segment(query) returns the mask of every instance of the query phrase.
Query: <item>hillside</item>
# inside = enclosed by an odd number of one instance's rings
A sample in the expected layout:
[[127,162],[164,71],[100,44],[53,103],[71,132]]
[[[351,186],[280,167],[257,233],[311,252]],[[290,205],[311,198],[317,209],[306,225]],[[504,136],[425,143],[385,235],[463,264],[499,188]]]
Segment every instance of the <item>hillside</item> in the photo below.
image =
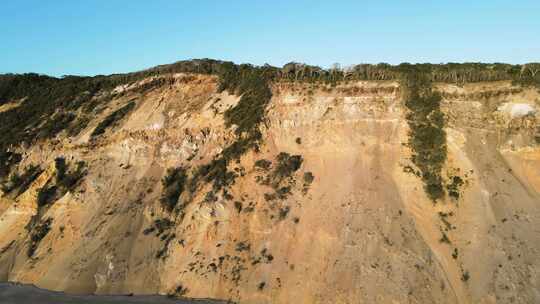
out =
[[352,69],[328,69],[292,63],[281,68],[249,66],[211,60],[193,60],[122,75],[55,78],[36,74],[0,75],[0,280],[34,284],[41,288],[72,293],[120,294],[160,294],[229,300],[242,303],[540,303],[540,75],[535,64],[520,66],[497,64],[399,65],[360,65]]

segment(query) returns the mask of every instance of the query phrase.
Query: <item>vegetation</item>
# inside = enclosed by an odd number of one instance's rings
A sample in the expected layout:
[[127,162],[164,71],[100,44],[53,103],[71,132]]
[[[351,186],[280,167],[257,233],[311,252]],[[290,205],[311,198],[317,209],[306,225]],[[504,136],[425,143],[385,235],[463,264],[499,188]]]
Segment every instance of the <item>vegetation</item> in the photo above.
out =
[[254,164],[254,167],[259,168],[265,170],[269,170],[271,168],[272,162],[268,160],[264,159],[259,159],[261,160],[257,160]]
[[279,213],[279,220],[284,220],[286,218],[290,211],[290,207],[288,206],[284,206],[286,207],[280,208]]
[[106,129],[110,128],[114,126],[132,110],[135,106],[135,102],[131,101],[126,105],[108,115],[103,121],[99,123],[90,136],[94,137],[104,133]]
[[470,278],[470,275],[468,271],[463,271],[461,279],[463,282],[467,282]]
[[[439,168],[446,157],[445,135],[443,128],[444,120],[439,108],[440,97],[431,90],[431,82],[448,82],[460,84],[468,82],[510,80],[520,84],[540,86],[539,63],[522,65],[467,63],[460,64],[454,63],[440,65],[428,64],[402,64],[394,66],[387,64],[362,64],[344,68],[335,65],[329,69],[292,62],[278,68],[267,65],[257,66],[206,59],[197,59],[164,65],[138,72],[118,75],[88,77],[68,76],[57,78],[34,74],[15,75],[11,74],[0,75],[0,105],[10,102],[19,102],[18,106],[0,113],[0,177],[8,172],[9,157],[7,153],[12,147],[52,138],[65,131],[67,136],[74,136],[87,126],[92,113],[98,104],[109,101],[113,95],[106,92],[119,85],[128,84],[145,78],[173,73],[199,73],[219,76],[219,89],[240,95],[240,101],[224,113],[226,125],[234,128],[238,138],[209,163],[198,168],[189,182],[190,190],[195,191],[202,182],[212,182],[214,194],[232,184],[237,174],[226,169],[232,160],[238,160],[247,151],[253,149],[257,151],[261,137],[259,125],[263,122],[267,106],[271,98],[270,81],[318,81],[335,83],[340,81],[357,80],[401,80],[409,96],[407,103],[411,133],[410,145],[414,152],[413,161],[420,171],[427,191],[431,199],[435,200],[443,196],[444,190]],[[109,115],[93,131],[92,136],[96,137],[115,125],[134,108],[135,103],[131,102]],[[165,79],[156,77],[140,89],[144,91],[164,83]],[[172,190],[170,198],[176,194]]]
[[446,186],[447,190],[449,196],[456,200],[460,198],[460,193],[459,189],[463,184],[464,186],[464,182],[462,178],[458,176],[453,176],[449,178],[449,182]]
[[409,127],[409,140],[408,144],[412,152],[412,161],[420,171],[421,177],[427,194],[434,202],[444,196],[443,182],[441,171],[447,157],[446,134],[444,130],[444,116],[440,108],[441,96],[437,93],[432,91],[430,79],[425,76],[426,75],[412,68],[405,73],[401,81],[404,95],[405,105],[408,110],[406,117]]
[[420,64],[413,65],[408,63],[403,63],[399,65],[392,65],[384,63],[376,64],[361,64],[343,68],[336,65],[329,69],[325,70],[316,66],[312,66],[300,63],[291,62],[285,65],[279,72],[279,79],[290,81],[310,81],[335,82],[351,80],[400,80],[405,72],[409,71],[412,68],[425,75],[428,80],[432,82],[441,82],[461,84],[475,82],[488,81],[511,80],[524,85],[532,85],[540,87],[540,82],[539,63],[531,63],[523,65],[514,65],[498,63],[491,64],[477,63]]
[[175,168],[169,168],[166,175],[162,181],[164,192],[161,198],[161,203],[169,212],[173,210],[176,206],[178,202],[180,196],[184,190],[186,185],[187,179],[187,173],[186,169],[181,167]]
[[185,295],[189,290],[189,289],[181,284],[179,285],[178,285],[174,291],[174,292],[168,294],[167,296],[171,298],[177,297],[181,297]]
[[201,166],[194,173],[190,183],[190,189],[193,194],[201,181],[212,184],[212,198],[220,189],[225,191],[228,186],[233,184],[238,174],[228,170],[229,163],[234,160],[238,161],[243,154],[252,149],[258,150],[259,142],[262,136],[258,128],[264,117],[266,111],[266,107],[270,100],[271,94],[269,83],[276,70],[267,66],[261,67],[256,67],[249,65],[241,65],[237,66],[231,63],[223,63],[218,70],[220,77],[220,90],[226,90],[242,96],[237,105],[227,110],[224,114],[225,122],[227,127],[236,126],[235,132],[238,138],[223,150],[221,154],[217,156],[209,163]]
[[[21,101],[19,106],[0,113],[0,151],[7,151],[9,146],[53,137],[63,130],[67,130],[69,136],[75,135],[87,125],[89,118],[84,114],[94,110],[100,92],[107,91],[119,85],[132,83],[148,77],[174,73],[200,73],[217,75],[220,79],[220,89],[241,94],[242,98],[238,105],[226,112],[227,125],[237,125],[237,132],[254,131],[263,118],[266,106],[271,96],[267,83],[272,80],[291,81],[313,81],[334,82],[352,80],[401,80],[404,71],[413,68],[423,74],[429,81],[436,82],[463,83],[485,81],[510,80],[520,84],[540,87],[539,63],[531,63],[523,65],[470,63],[426,64],[411,65],[406,63],[395,66],[383,63],[379,64],[361,64],[346,68],[341,68],[337,65],[327,70],[314,66],[292,62],[280,68],[268,66],[256,67],[248,64],[236,65],[230,62],[207,59],[195,59],[161,66],[134,73],[90,77],[68,76],[57,78],[32,73],[19,75],[11,74],[0,75],[0,105],[8,102]],[[158,85],[165,80],[157,78],[144,88]],[[99,128],[96,136],[105,128]]]
[[4,151],[0,150],[0,181],[2,180],[10,174],[12,166],[13,166],[19,163],[22,159],[21,154],[7,151]]
[[451,243],[451,242],[447,235],[443,230],[442,232],[442,236],[440,240],[438,240],[442,243],[452,244]]
[[301,155],[295,155],[291,156],[291,155],[285,152],[278,153],[277,159],[278,163],[274,171],[274,179],[275,179],[274,183],[278,183],[285,178],[290,176],[301,167],[303,160]]
[[53,202],[75,188],[87,173],[85,162],[81,161],[77,162],[73,169],[68,165],[63,157],[57,157],[55,161],[56,174],[54,182],[50,181],[38,191],[37,201],[39,207],[42,207]]
[[227,127],[236,125],[236,133],[241,134],[245,132],[251,133],[252,137],[254,132],[258,132],[257,127],[263,120],[267,105],[271,98],[272,94],[268,83],[271,78],[270,70],[263,68],[256,68],[247,65],[231,66],[226,65],[231,69],[223,74],[220,85],[220,89],[224,89],[242,96],[237,105],[227,110],[224,114],[225,123]]
[[18,189],[17,195],[22,193],[26,191],[32,182],[40,175],[42,171],[40,167],[35,165],[31,165],[26,167],[23,173],[19,175],[18,173],[14,173],[10,176],[8,180],[4,182],[0,185],[4,193],[9,193],[16,189]]
[[53,201],[54,201],[57,196],[58,191],[58,187],[56,186],[47,186],[49,187],[44,187],[39,190],[38,193],[37,199],[38,207],[40,207],[44,206]]
[[159,236],[170,229],[171,229],[174,223],[167,219],[156,219],[149,228],[146,228],[143,232],[144,235],[147,235],[151,233],[156,232],[156,236]]
[[69,169],[65,162],[64,158],[60,157],[55,160],[56,169],[57,173],[56,178],[56,184],[61,188],[67,191],[72,190],[82,179],[87,173],[86,167],[86,163],[83,161],[78,161],[75,165],[75,169]]
[[[72,128],[79,129],[84,122],[79,119],[77,113],[81,106],[93,98],[100,90],[113,87],[109,79],[105,77],[84,77],[68,76],[61,78],[56,78],[35,74],[9,75],[0,75],[0,105],[9,102],[20,101],[18,106],[0,113],[0,151],[7,151],[10,146],[16,146],[23,143],[30,144],[37,140],[53,138],[64,129],[68,131]],[[69,134],[74,135],[72,130]]]
[[305,172],[303,177],[305,185],[309,185],[313,182],[315,177],[314,176],[312,173],[313,172]]
[[47,219],[43,221],[32,230],[30,236],[30,244],[28,249],[27,254],[28,257],[32,257],[34,254],[39,245],[39,244],[43,238],[47,235],[51,228],[50,227],[52,223],[52,218],[47,218]]
[[305,194],[308,192],[311,185],[315,178],[312,172],[305,172],[303,178],[304,182],[303,187],[303,193]]

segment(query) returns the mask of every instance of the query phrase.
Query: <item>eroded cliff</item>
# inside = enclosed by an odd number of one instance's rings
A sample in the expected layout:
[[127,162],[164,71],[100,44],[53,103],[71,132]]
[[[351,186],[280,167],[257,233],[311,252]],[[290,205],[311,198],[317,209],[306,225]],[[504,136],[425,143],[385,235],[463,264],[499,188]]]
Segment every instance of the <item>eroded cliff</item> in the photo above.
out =
[[[156,293],[224,299],[245,303],[531,303],[540,301],[540,95],[536,88],[500,81],[454,84],[434,82],[429,87],[438,97],[436,109],[412,117],[403,83],[396,80],[341,80],[335,83],[275,80],[267,82],[269,94],[236,86],[222,88],[218,76],[193,73],[163,73],[104,90],[85,101],[94,105],[91,112],[73,114],[87,119],[76,133],[61,129],[55,137],[11,147],[5,161],[12,179],[6,178],[0,200],[0,279],[31,283],[43,288],[78,293]],[[424,136],[412,134],[414,117],[437,124],[436,112],[441,112],[439,134],[445,140],[428,148],[431,153],[445,152],[439,169],[441,196],[430,195],[413,141]],[[245,110],[237,105],[247,96],[260,101],[263,112]],[[10,111],[25,102],[24,98],[3,103],[1,111]]]

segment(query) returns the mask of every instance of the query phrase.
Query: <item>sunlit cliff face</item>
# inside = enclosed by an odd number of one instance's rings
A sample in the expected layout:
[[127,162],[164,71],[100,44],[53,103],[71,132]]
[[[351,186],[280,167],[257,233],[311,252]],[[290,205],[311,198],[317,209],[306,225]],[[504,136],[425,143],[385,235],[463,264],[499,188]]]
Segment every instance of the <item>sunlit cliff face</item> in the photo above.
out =
[[[228,90],[220,91],[217,76],[192,74],[170,74],[114,88],[87,102],[109,95],[108,103],[98,103],[88,122],[75,137],[61,131],[56,137],[11,150],[22,158],[9,172],[21,178],[6,182],[0,196],[0,278],[73,293],[158,293],[200,298],[228,299],[242,303],[533,303],[540,301],[540,144],[540,94],[536,89],[514,85],[507,81],[458,85],[433,83],[430,88],[438,98],[437,107],[427,112],[407,105],[402,86],[398,81],[343,81],[335,84],[277,81],[268,84],[272,96],[264,107],[263,119],[246,132],[238,132],[227,111],[237,107],[242,97]],[[441,196],[431,197],[420,157],[431,157],[444,150],[444,156],[437,165],[424,170],[436,170]],[[441,143],[425,142],[431,130],[443,137]],[[142,90],[137,89],[152,81],[158,83]],[[416,126],[410,117],[424,117]],[[425,155],[414,149],[427,146]],[[440,128],[433,118],[440,113]],[[12,108],[25,100],[9,103]],[[436,130],[421,124],[428,121]]]

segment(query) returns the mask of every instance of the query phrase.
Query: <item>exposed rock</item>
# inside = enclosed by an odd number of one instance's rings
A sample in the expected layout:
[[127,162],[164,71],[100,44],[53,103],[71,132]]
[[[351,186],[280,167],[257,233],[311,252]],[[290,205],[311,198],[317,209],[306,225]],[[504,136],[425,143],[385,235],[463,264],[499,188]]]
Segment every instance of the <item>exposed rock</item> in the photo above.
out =
[[[216,76],[181,74],[151,78],[112,89],[109,109],[96,114],[79,135],[69,138],[64,135],[16,150],[25,154],[19,168],[38,163],[47,169],[19,196],[2,195],[0,202],[0,278],[71,293],[124,294],[177,294],[198,298],[230,299],[242,303],[511,303],[540,303],[540,146],[534,139],[540,121],[539,106],[540,95],[536,90],[501,82],[462,85],[434,84],[434,89],[441,92],[448,153],[442,172],[445,188],[459,195],[446,195],[434,204],[426,194],[410,158],[408,126],[398,81],[348,81],[332,86],[317,82],[273,82],[272,97],[259,128],[263,134],[257,150],[252,148],[220,169],[235,178],[218,192],[210,182],[199,182],[192,193],[188,184],[178,197],[183,209],[166,210],[160,202],[164,189],[161,181],[169,168],[185,168],[187,184],[199,167],[210,163],[240,136],[225,126],[224,113],[240,100],[230,92],[219,92]],[[39,214],[36,194],[54,175],[54,158],[86,162],[88,172],[79,184]],[[32,258],[26,256],[30,233],[25,226],[37,215],[53,219],[46,237],[40,241]],[[104,118],[132,101],[135,107],[94,140],[89,136]],[[272,173],[282,152],[301,157],[273,189]],[[148,230],[158,219],[170,224],[158,234]],[[278,193],[273,200],[264,199],[268,194]]]

